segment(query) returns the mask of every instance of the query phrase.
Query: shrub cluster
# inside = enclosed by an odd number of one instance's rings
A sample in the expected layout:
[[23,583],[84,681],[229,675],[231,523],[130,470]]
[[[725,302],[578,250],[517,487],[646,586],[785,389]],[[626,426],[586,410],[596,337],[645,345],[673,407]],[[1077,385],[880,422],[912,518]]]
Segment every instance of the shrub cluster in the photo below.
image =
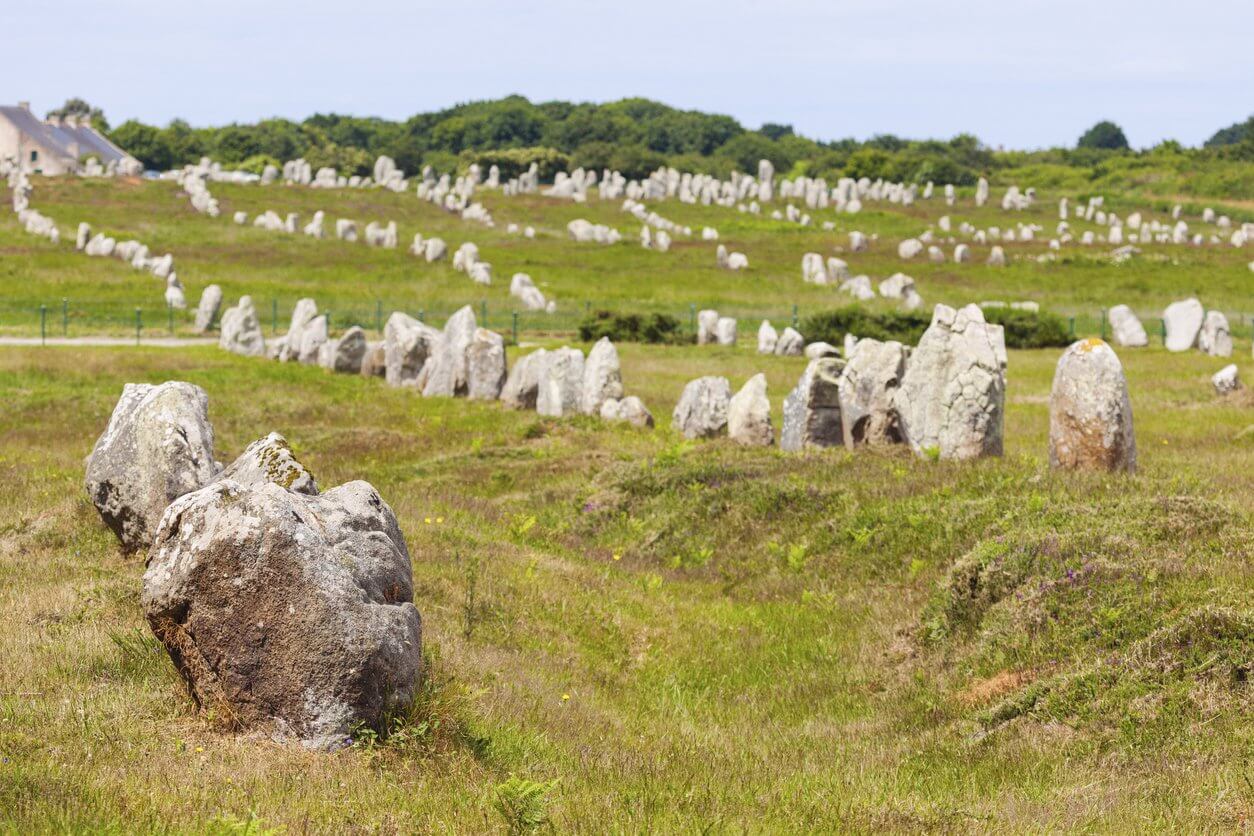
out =
[[691,337],[683,333],[680,321],[673,316],[659,313],[642,314],[630,313],[620,313],[600,309],[591,313],[581,322],[578,329],[581,341],[594,342],[605,336],[614,342],[630,342],[660,344],[678,344],[691,341]]
[[[897,341],[910,345],[916,344],[930,323],[931,314],[924,311],[876,311],[854,305],[844,307],[811,315],[802,321],[800,329],[808,341],[823,341],[840,346],[845,335],[851,333],[860,338]],[[1046,312],[1035,312],[1009,308],[988,308],[984,313],[986,321],[1004,326],[1007,347],[1017,349],[1067,346],[1072,340],[1067,324],[1059,316]]]

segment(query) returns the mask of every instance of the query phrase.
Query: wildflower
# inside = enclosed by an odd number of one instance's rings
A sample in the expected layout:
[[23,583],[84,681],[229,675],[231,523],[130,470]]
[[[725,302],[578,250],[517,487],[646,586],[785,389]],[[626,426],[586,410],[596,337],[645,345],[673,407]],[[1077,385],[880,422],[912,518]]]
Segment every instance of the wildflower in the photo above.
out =
[[442,516],[438,516],[435,520],[437,524],[441,524],[444,522],[444,518]]
[[571,699],[569,693],[563,693],[561,698],[563,702],[567,702]]
[[424,520],[424,524],[430,525],[432,522],[432,518],[428,517],[427,516]]
[[617,553],[612,554],[612,560],[617,561],[621,560],[621,554]]

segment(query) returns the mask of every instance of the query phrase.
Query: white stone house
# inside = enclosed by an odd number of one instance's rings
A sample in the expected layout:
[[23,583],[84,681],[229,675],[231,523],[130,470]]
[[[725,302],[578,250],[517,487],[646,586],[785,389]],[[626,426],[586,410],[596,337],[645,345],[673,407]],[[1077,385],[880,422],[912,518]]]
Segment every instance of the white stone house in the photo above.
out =
[[87,158],[95,158],[103,169],[137,172],[143,169],[137,161],[94,129],[87,118],[67,117],[63,119],[41,120],[32,113],[28,102],[21,102],[15,106],[0,106],[0,159],[11,159],[28,172],[50,175],[78,172]]

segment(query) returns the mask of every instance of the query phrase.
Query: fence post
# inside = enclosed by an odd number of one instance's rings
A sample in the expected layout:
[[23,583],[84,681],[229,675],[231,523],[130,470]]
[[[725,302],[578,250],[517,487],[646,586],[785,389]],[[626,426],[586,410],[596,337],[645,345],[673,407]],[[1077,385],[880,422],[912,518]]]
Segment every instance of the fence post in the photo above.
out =
[[140,343],[140,338],[142,327],[142,309],[137,307],[135,311],[136,343],[137,347]]
[[64,337],[68,337],[68,299],[63,297],[62,304],[63,334]]
[[1070,337],[1074,340],[1076,333],[1076,320],[1075,316],[1071,316],[1069,320]]
[[1165,347],[1166,341],[1166,336],[1165,319],[1160,319],[1160,334],[1162,342]]
[[1103,341],[1106,340],[1106,309],[1101,309],[1101,338]]
[[799,324],[798,315],[798,307],[795,303],[792,307],[792,325],[795,330]]
[[171,336],[174,336],[174,309],[173,304],[167,303],[168,313],[168,325]]
[[486,299],[481,301],[481,327],[488,328],[488,304]]
[[696,321],[696,305],[690,302],[690,329],[695,334],[697,330]]
[[277,298],[272,298],[272,335],[277,335]]
[[382,322],[382,304],[381,300],[376,300],[376,331],[381,332],[383,327]]
[[513,341],[515,345],[519,345],[518,328],[518,313],[515,309],[512,314],[512,325]]
[[419,309],[417,318],[419,322],[424,322],[425,314],[425,309]]
[[41,345],[46,345],[46,317],[47,309],[46,305],[41,304],[40,308],[41,330]]

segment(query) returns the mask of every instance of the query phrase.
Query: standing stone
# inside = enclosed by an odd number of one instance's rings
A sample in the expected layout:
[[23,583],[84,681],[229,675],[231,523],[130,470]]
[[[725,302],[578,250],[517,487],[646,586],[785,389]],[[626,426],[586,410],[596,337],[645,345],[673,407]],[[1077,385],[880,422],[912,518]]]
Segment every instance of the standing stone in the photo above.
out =
[[764,374],[760,373],[753,376],[729,401],[727,412],[727,424],[729,437],[741,445],[750,446],[770,446],[774,440],[774,432],[771,420],[770,402],[767,396],[767,382]]
[[126,551],[145,549],[151,544],[163,512],[174,499],[205,486],[217,476],[219,469],[214,457],[214,434],[207,415],[208,398],[203,389],[190,383],[174,381],[158,385],[126,384],[105,431],[97,440],[86,466],[86,490],[105,523],[114,531]]
[[314,300],[307,298],[299,299],[293,310],[288,330],[278,347],[277,354],[277,359],[282,362],[290,362],[295,361],[299,358],[304,331],[317,317],[317,306]]
[[639,428],[653,428],[655,419],[639,398],[635,396],[629,396],[620,400],[612,399],[606,400],[602,405],[600,413],[602,420],[613,422],[627,422]]
[[1003,328],[999,325],[987,324],[978,305],[969,305],[957,311],[945,305],[936,305],[930,325],[912,354],[894,401],[903,436],[917,455],[960,460],[1002,453],[1006,357]]
[[737,320],[731,317],[720,317],[716,323],[715,332],[716,340],[719,345],[734,346],[737,341]]
[[779,337],[775,347],[775,355],[780,356],[802,356],[805,345],[805,341],[802,335],[791,327],[786,327]]
[[508,407],[515,409],[536,409],[540,375],[547,351],[539,349],[519,359],[510,370],[500,396],[502,403]]
[[537,414],[553,417],[561,417],[579,413],[584,365],[584,355],[579,349],[565,347],[546,353],[541,364],[536,401]]
[[1202,352],[1211,356],[1222,357],[1228,357],[1232,355],[1233,348],[1228,321],[1223,313],[1215,310],[1207,312],[1198,337],[1198,347]]
[[758,331],[758,354],[774,354],[778,339],[778,335],[776,331],[768,320],[763,320]]
[[843,436],[839,394],[839,379],[844,361],[837,358],[824,357],[810,361],[797,384],[784,401],[784,417],[779,447],[786,451],[799,451],[807,447],[829,447],[843,444]]
[[1236,364],[1231,364],[1218,371],[1212,378],[1212,385],[1217,394],[1225,395],[1240,389],[1241,385]]
[[499,398],[506,376],[506,356],[503,336],[484,328],[477,328],[474,337],[467,349],[468,398],[478,400],[495,400]]
[[450,397],[466,395],[468,386],[467,350],[474,338],[477,326],[473,310],[469,305],[456,311],[446,323],[440,340],[424,367],[422,374],[424,396],[439,396]]
[[360,371],[361,375],[368,377],[386,377],[386,359],[385,342],[381,341],[372,341],[368,343],[366,352],[362,360]]
[[180,498],[162,519],[144,576],[140,602],[151,629],[167,650],[199,708],[243,730],[260,730],[320,751],[345,747],[359,726],[382,730],[389,714],[412,701],[421,672],[421,619],[414,606],[410,556],[392,511],[368,482],[350,482],[316,497],[294,492],[271,482],[249,487],[227,479]]
[[393,312],[385,324],[384,333],[384,345],[385,380],[389,386],[419,386],[420,376],[427,361],[436,350],[443,338],[442,332],[402,312]]
[[315,317],[299,331],[300,343],[295,356],[298,361],[303,364],[313,365],[318,363],[323,347],[328,341],[329,326],[325,315]]
[[1205,312],[1201,303],[1194,297],[1173,303],[1164,310],[1163,319],[1166,332],[1165,347],[1171,352],[1181,352],[1189,350],[1195,346],[1205,318]]
[[1126,379],[1118,357],[1108,344],[1096,337],[1073,343],[1062,355],[1056,369],[1050,401],[1050,423],[1049,456],[1051,467],[1065,469],[1091,469],[1133,472],[1136,468],[1136,450],[1131,407]]
[[211,284],[203,291],[198,305],[195,320],[195,327],[198,333],[205,333],[212,329],[217,320],[223,297],[223,292],[218,284]]
[[1133,311],[1126,305],[1118,305],[1108,310],[1108,318],[1112,327],[1113,340],[1119,345],[1126,347],[1143,347],[1148,345],[1148,337],[1142,324]]
[[328,342],[327,361],[324,365],[331,371],[342,373],[359,374],[368,346],[364,331],[358,326],[354,326],[337,340]]
[[294,492],[310,495],[317,495],[318,491],[314,477],[295,457],[286,439],[278,433],[272,432],[266,436],[251,443],[239,457],[220,473],[215,481],[231,480],[245,486],[257,486],[267,482],[271,482]]
[[80,222],[77,230],[76,243],[76,250],[82,251],[86,248],[88,243],[92,237],[92,230],[90,225],[85,222]]
[[707,376],[690,381],[685,387],[672,415],[673,424],[686,439],[708,438],[721,434],[727,425],[729,403],[731,395],[729,382],[725,377]]
[[584,366],[581,390],[581,411],[587,415],[599,415],[603,404],[606,400],[622,398],[623,388],[619,358],[615,347],[607,337],[602,337],[589,352]]
[[250,296],[245,295],[241,297],[237,306],[229,309],[223,314],[221,320],[219,345],[223,349],[246,356],[265,356],[265,343],[258,316]]
[[844,443],[849,450],[863,444],[876,445],[900,443],[902,439],[893,400],[906,369],[907,355],[905,347],[899,342],[866,338],[857,341],[848,354],[848,361],[841,374],[839,385],[840,410]]
[[717,341],[717,327],[719,320],[719,316],[716,310],[706,310],[698,311],[697,320],[698,324],[697,345],[704,345]]

